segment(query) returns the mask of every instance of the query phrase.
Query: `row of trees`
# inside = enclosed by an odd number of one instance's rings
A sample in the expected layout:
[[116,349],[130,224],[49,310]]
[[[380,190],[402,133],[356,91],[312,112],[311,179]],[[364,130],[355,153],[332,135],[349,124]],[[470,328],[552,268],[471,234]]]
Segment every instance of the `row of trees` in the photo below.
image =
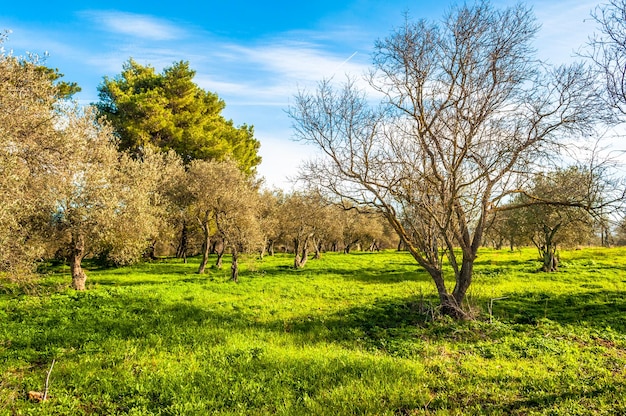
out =
[[317,257],[325,249],[350,251],[356,246],[374,249],[395,244],[393,233],[377,216],[366,216],[330,205],[312,194],[261,191],[261,184],[255,177],[255,168],[261,160],[256,153],[259,145],[248,126],[236,127],[219,114],[225,105],[215,94],[204,92],[192,82],[193,73],[185,62],[176,63],[160,74],[131,60],[125,65],[121,75],[112,79],[106,78],[100,87],[101,101],[95,107],[79,108],[70,98],[79,87],[61,81],[61,74],[46,67],[34,57],[22,58],[3,53],[0,58],[0,268],[14,276],[29,270],[41,260],[55,258],[67,260],[71,267],[73,288],[83,290],[87,279],[81,263],[87,255],[117,266],[157,255],[202,255],[199,274],[207,267],[209,253],[218,253],[217,267],[221,266],[223,253],[232,253],[232,278],[237,281],[239,256],[241,252],[273,253],[276,248],[294,253],[294,267],[303,267],[312,252]]

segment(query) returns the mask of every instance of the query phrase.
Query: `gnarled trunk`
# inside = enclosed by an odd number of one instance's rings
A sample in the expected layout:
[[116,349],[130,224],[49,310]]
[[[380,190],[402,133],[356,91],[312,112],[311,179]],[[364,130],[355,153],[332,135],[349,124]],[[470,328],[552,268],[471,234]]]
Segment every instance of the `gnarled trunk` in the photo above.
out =
[[322,248],[322,241],[321,239],[319,240],[314,240],[314,254],[313,258],[315,259],[319,259],[321,258]]
[[157,260],[156,253],[156,247],[158,240],[154,239],[152,239],[149,245],[143,255],[144,260],[152,261]]
[[202,247],[202,259],[199,268],[197,272],[199,274],[204,274],[206,266],[208,262],[209,253],[210,249],[210,240],[209,227],[208,223],[202,224],[203,232],[203,238],[204,236]]
[[85,290],[86,279],[86,275],[81,266],[82,260],[85,255],[85,249],[84,236],[80,235],[72,236],[70,259],[70,264],[72,276],[72,288],[79,291]]
[[238,251],[234,246],[232,249],[232,253],[231,274],[231,280],[237,283],[238,283]]
[[183,258],[185,264],[187,263],[187,259],[188,237],[188,229],[187,224],[184,220],[183,222],[180,237],[179,243],[177,247],[176,254],[176,258]]
[[299,269],[304,267],[308,260],[308,238],[301,244],[299,239],[294,239],[294,251],[295,255],[294,262],[294,268]]
[[539,251],[540,257],[542,261],[542,266],[541,270],[545,272],[554,272],[558,271],[558,267],[559,261],[557,253],[557,246],[554,238],[557,232],[560,228],[562,224],[557,224],[553,229],[545,225],[543,227],[543,244],[539,244],[535,243]]
[[540,250],[543,262],[541,271],[546,272],[554,272],[558,271],[558,267],[559,261],[557,253],[557,249],[556,245],[551,243],[541,247]]
[[217,247],[217,252],[216,250],[217,257],[216,262],[215,264],[216,268],[220,269],[222,268],[223,258],[223,254],[224,256],[226,246],[225,241],[222,240],[221,244]]
[[475,255],[469,254],[464,254],[461,267],[456,277],[456,283],[452,295],[456,306],[462,311],[462,303],[471,284],[472,280]]
[[264,240],[260,250],[259,257],[260,260],[264,260],[263,259],[267,251],[268,241],[267,237],[264,237]]

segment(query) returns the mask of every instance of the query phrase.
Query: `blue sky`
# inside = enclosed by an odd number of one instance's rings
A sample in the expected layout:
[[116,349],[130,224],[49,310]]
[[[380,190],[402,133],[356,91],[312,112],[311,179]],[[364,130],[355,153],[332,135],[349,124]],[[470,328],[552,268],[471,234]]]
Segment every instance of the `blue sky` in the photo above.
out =
[[[197,72],[196,81],[202,88],[218,93],[227,103],[225,115],[237,124],[252,124],[261,143],[262,164],[258,170],[270,186],[289,188],[288,177],[295,175],[299,164],[312,150],[292,141],[291,123],[285,112],[293,96],[299,88],[311,88],[321,79],[346,74],[361,76],[367,69],[374,40],[384,37],[408,15],[412,18],[439,19],[452,3],[431,0],[395,1],[373,0],[321,0],[305,2],[281,1],[246,1],[240,0],[192,2],[182,0],[178,2],[114,1],[101,2],[91,1],[69,2],[10,1],[3,5],[0,14],[0,29],[12,30],[5,48],[20,56],[27,51],[40,54],[48,53],[47,65],[58,68],[68,81],[76,81],[84,89],[77,97],[82,104],[97,101],[97,86],[104,76],[114,76],[120,72],[123,63],[131,57],[143,64],[149,64],[160,70],[176,61],[187,60]],[[539,56],[554,63],[571,61],[575,50],[584,44],[596,27],[588,16],[600,0],[532,0],[527,2],[533,9],[542,28],[536,42]],[[506,6],[515,3],[508,0],[492,1],[495,6]]]

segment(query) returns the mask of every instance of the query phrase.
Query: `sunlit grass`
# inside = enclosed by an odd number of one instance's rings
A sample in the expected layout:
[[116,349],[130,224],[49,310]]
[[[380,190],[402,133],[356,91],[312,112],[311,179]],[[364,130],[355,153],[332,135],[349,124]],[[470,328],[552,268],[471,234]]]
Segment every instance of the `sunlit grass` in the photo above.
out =
[[[197,276],[197,258],[187,264],[171,259],[119,269],[89,271],[88,290],[80,294],[67,288],[70,279],[67,268],[54,268],[28,295],[6,282],[0,302],[0,414],[41,414],[58,415],[97,414],[242,414],[373,414],[618,414],[626,412],[626,249],[589,249],[563,252],[561,271],[555,274],[538,273],[539,264],[532,249],[513,252],[484,249],[480,254],[467,305],[479,316],[474,322],[454,322],[431,313],[438,302],[430,279],[405,252],[329,254],[309,262],[304,270],[292,270],[292,258],[283,254],[261,260],[250,257],[243,261],[239,284],[230,283],[228,265]],[[26,392],[42,389],[52,358],[57,360],[51,376],[51,400],[45,403],[28,403]]]

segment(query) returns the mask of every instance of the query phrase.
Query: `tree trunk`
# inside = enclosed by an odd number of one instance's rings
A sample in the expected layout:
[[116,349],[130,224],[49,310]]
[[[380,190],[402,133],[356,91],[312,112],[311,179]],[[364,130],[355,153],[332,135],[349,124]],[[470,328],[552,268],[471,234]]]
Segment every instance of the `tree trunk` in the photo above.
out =
[[202,259],[199,268],[197,272],[199,274],[204,274],[208,260],[210,248],[210,242],[209,225],[210,224],[206,223],[202,225],[203,231],[203,235],[204,237],[202,247]]
[[81,266],[82,259],[84,258],[85,252],[84,238],[82,235],[72,236],[70,262],[72,277],[72,288],[81,291],[85,290],[86,275]]
[[268,255],[270,256],[274,256],[275,254],[275,249],[274,244],[275,246],[274,240],[269,240],[268,249]]
[[268,238],[264,238],[264,241],[261,247],[261,248],[259,256],[260,260],[264,260],[263,259],[267,251],[268,242]]
[[150,244],[145,251],[143,256],[145,260],[152,261],[157,260],[157,258],[155,254],[157,241],[156,239],[153,239]]
[[541,248],[542,256],[543,260],[542,271],[547,272],[554,272],[558,271],[558,266],[559,262],[558,258],[556,245],[550,243],[549,245],[547,244]]
[[449,316],[455,319],[469,319],[468,315],[462,308],[462,303],[467,290],[471,282],[473,266],[473,262],[468,259],[464,259],[457,282],[453,293],[449,293],[446,288],[442,270],[436,266],[425,263],[419,256],[418,252],[413,252],[409,246],[409,251],[422,267],[424,267],[430,275],[436,287],[440,301],[440,310],[441,314]]
[[299,248],[299,241],[298,239],[294,239],[294,269],[298,269],[300,267]]
[[294,251],[295,255],[294,262],[294,268],[297,269],[303,268],[308,260],[308,238],[301,244],[298,239],[294,239]]
[[558,265],[559,261],[558,259],[556,243],[555,244],[554,239],[556,232],[560,229],[561,224],[559,224],[551,229],[547,226],[543,227],[544,236],[544,240],[545,244],[539,248],[543,263],[542,266],[542,271],[547,272],[554,272],[558,271]]
[[454,296],[447,291],[442,271],[433,267],[428,267],[426,268],[434,282],[437,290],[440,301],[440,310],[443,315],[451,316],[456,319],[461,319],[466,316]]
[[461,267],[458,274],[456,277],[456,283],[452,294],[455,304],[462,313],[462,304],[472,281],[474,261],[476,256],[471,254],[464,254]]
[[314,241],[314,247],[315,251],[313,259],[320,259],[321,257],[321,250],[322,242],[321,240],[319,241]]
[[216,268],[221,269],[222,267],[223,260],[223,256],[225,252],[225,245],[226,245],[223,239],[222,238],[221,244],[220,244],[218,249],[217,250],[217,257],[216,262],[215,264]]
[[232,251],[231,275],[231,280],[237,283],[238,283],[238,252],[236,248],[233,248]]
[[188,235],[188,228],[185,220],[183,223],[179,243],[176,252],[176,258],[183,258],[185,264],[187,261]]

